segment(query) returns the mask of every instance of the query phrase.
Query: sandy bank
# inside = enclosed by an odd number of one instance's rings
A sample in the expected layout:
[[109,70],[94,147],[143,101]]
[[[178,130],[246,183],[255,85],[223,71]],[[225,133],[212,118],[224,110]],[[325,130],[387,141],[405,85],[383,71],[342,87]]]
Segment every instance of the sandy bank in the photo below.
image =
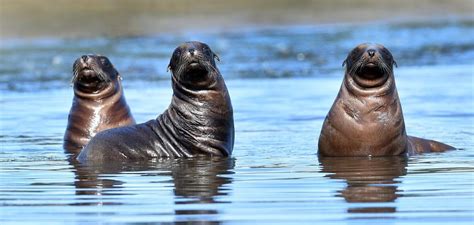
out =
[[110,36],[136,35],[177,32],[185,30],[193,30],[224,29],[264,25],[309,24],[334,23],[345,22],[360,22],[386,20],[417,19],[427,19],[445,17],[472,16],[474,11],[474,0],[468,0],[399,0],[395,1],[387,0],[322,0],[316,1],[304,0],[241,0],[237,1],[207,0],[194,1],[190,0],[136,0],[132,1],[120,0],[50,0],[46,1],[30,0],[0,0],[0,38],[31,37],[86,37],[103,35]]

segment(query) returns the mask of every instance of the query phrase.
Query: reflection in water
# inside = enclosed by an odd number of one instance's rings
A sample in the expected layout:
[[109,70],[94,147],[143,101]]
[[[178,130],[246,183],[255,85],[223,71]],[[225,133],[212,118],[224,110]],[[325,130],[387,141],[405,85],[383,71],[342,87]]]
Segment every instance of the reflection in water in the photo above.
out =
[[[123,195],[127,194],[124,185],[126,182],[103,177],[110,177],[115,174],[132,172],[138,176],[161,176],[172,177],[165,182],[173,183],[174,187],[175,203],[175,221],[196,221],[207,223],[209,218],[201,219],[206,215],[213,215],[218,214],[218,210],[194,209],[184,209],[179,205],[190,204],[204,204],[221,203],[215,200],[215,197],[221,195],[227,195],[227,192],[223,185],[231,183],[232,179],[225,174],[233,174],[234,159],[223,159],[204,157],[198,157],[200,158],[159,160],[155,162],[145,162],[124,164],[104,165],[81,165],[76,163],[72,163],[75,169],[76,178],[74,183],[76,188],[76,195],[81,196],[98,196],[93,202],[83,203],[85,205],[116,205],[127,204],[127,202],[121,202],[116,199],[106,198],[101,198],[104,196]],[[150,179],[150,183],[156,183],[154,179]],[[210,221],[210,223],[218,223],[218,221]]]
[[[395,156],[393,157],[384,157],[370,158],[356,157],[352,158],[344,157],[320,157],[319,160],[321,164],[323,172],[329,173],[328,177],[332,179],[342,179],[347,182],[347,186],[342,190],[336,196],[344,198],[348,203],[370,203],[393,202],[399,197],[398,182],[396,179],[407,174],[407,157]],[[359,207],[355,208],[349,208],[347,212],[355,213],[396,212],[396,207]]]
[[[204,160],[184,159],[185,163],[179,163],[171,168],[174,184],[175,204],[202,204],[217,203],[214,196],[227,195],[227,190],[221,186],[231,183],[231,178],[228,176],[224,176],[224,174],[230,174],[234,173],[228,170],[233,168],[233,160],[226,159]],[[175,215],[207,215],[218,214],[217,210],[189,209],[183,210],[176,210]],[[187,221],[191,218],[182,218]]]
[[[116,189],[120,188],[125,183],[118,180],[103,178],[102,179],[101,174],[116,174],[122,172],[122,166],[120,165],[109,166],[105,165],[99,166],[87,166],[79,164],[74,161],[73,165],[75,169],[75,179],[74,184],[76,188],[76,195],[80,196],[85,195],[89,196],[93,196],[112,195],[112,193],[108,193],[112,188]],[[109,205],[113,203],[108,202],[104,202],[100,199],[96,199],[99,201],[93,202],[81,203],[81,205]]]

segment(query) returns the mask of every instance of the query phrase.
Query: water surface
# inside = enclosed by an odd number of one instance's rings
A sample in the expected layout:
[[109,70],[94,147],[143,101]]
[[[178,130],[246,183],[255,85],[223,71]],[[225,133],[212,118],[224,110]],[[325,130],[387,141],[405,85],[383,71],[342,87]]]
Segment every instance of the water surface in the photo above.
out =
[[[44,39],[3,42],[0,51],[0,127],[0,223],[63,224],[101,223],[198,222],[214,224],[305,224],[423,224],[472,224],[474,219],[473,175],[474,121],[473,63],[474,53],[474,24],[471,20],[424,23],[399,23],[346,26],[291,27],[228,32],[120,38],[66,39]],[[159,115],[170,103],[171,87],[166,67],[172,51],[177,44],[186,40],[200,40],[206,42],[219,54],[222,61],[218,65],[225,78],[233,101],[236,133],[234,153],[231,159],[191,159],[161,160],[115,166],[86,167],[69,163],[61,145],[73,94],[69,85],[72,63],[79,55],[91,52],[107,55],[124,77],[125,94],[137,122],[144,122]],[[322,123],[339,89],[343,73],[341,64],[349,50],[359,43],[369,41],[384,43],[392,51],[399,66],[395,71],[398,90],[402,103],[407,131],[411,135],[439,140],[461,149],[441,154],[428,154],[411,157],[365,158],[317,158],[316,145]]]

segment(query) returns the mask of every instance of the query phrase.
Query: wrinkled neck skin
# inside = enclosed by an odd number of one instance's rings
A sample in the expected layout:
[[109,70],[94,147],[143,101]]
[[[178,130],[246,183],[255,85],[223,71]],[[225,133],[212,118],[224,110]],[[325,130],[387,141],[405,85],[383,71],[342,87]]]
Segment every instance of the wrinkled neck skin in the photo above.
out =
[[344,80],[338,95],[324,123],[320,138],[319,151],[322,155],[333,156],[379,156],[400,155],[406,153],[407,140],[402,110],[394,81],[393,74],[389,74],[387,81],[381,85],[376,87],[366,88],[359,86],[351,75],[346,72]]
[[121,83],[119,80],[120,79],[118,76],[117,78],[105,84],[105,86],[98,90],[94,91],[87,90],[83,88],[79,85],[78,84],[74,84],[74,91],[75,97],[76,97],[83,100],[96,101],[100,101],[113,95],[118,92],[122,92],[122,88]]
[[392,95],[396,90],[394,79],[392,74],[390,74],[387,80],[380,86],[375,87],[371,88],[365,88],[358,85],[353,76],[357,76],[346,72],[342,86],[340,91],[346,90],[350,95],[357,98],[368,98],[388,96]]
[[197,154],[203,154],[221,156],[229,156],[232,152],[234,140],[233,110],[228,92],[222,77],[217,70],[212,72],[209,76],[214,76],[213,82],[203,89],[192,89],[181,84],[173,74],[172,79],[173,96],[169,108],[161,115],[157,119],[159,125],[157,133],[162,143],[169,143],[173,146],[166,147],[172,151],[172,155],[176,157],[191,157]]

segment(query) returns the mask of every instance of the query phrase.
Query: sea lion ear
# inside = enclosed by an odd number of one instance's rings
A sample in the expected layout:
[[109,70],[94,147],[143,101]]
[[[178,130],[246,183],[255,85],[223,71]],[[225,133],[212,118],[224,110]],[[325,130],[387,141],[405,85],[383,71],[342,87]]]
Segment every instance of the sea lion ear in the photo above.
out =
[[342,64],[342,68],[343,67],[347,64],[347,59],[345,59]]
[[218,55],[214,53],[213,54],[214,59],[215,59],[220,62],[220,59]]
[[392,64],[395,65],[396,68],[398,68],[398,65],[396,61],[394,60],[393,60]]
[[173,61],[173,58],[171,58],[169,63],[167,67],[167,72],[174,70],[172,68]]

